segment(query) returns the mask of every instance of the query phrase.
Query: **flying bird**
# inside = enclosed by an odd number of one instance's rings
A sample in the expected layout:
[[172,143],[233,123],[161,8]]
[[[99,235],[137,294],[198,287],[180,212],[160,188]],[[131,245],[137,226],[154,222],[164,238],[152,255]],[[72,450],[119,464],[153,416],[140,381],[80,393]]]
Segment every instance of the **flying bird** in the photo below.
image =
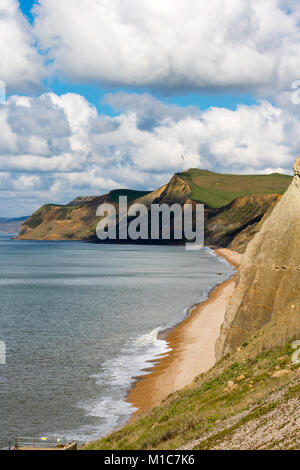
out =
[[183,155],[181,155],[181,157],[184,161],[185,160]]

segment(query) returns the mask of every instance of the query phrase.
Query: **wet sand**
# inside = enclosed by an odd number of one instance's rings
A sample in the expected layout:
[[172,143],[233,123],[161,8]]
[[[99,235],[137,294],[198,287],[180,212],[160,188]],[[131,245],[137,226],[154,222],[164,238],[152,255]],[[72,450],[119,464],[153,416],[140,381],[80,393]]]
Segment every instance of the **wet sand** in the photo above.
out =
[[[128,401],[138,410],[134,416],[157,405],[170,394],[190,384],[195,377],[213,367],[215,363],[215,344],[219,334],[221,325],[224,319],[227,303],[233,292],[235,280],[233,275],[231,279],[215,287],[210,294],[208,300],[197,305],[192,311],[188,318],[168,332],[165,339],[172,350],[167,355],[163,356],[151,370],[150,374],[139,379],[128,394]],[[227,249],[216,249],[214,253],[224,258],[236,268],[240,265],[242,255]]]

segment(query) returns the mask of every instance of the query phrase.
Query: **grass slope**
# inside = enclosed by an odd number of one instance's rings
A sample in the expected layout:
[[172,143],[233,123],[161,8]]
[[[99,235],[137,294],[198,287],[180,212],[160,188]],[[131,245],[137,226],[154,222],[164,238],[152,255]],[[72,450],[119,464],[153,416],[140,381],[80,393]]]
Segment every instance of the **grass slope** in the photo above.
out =
[[[262,425],[261,419],[267,425],[271,425],[272,420],[268,421],[269,414],[278,410],[281,417],[284,408],[295,396],[299,397],[300,370],[299,365],[293,365],[291,358],[293,352],[291,341],[284,345],[258,354],[254,357],[249,357],[247,342],[238,351],[225,358],[210,371],[196,378],[191,385],[169,396],[162,404],[111,435],[93,443],[89,443],[85,448],[90,450],[103,449],[116,449],[120,450],[141,449],[211,449],[219,446],[248,424],[256,421],[257,428]],[[294,427],[292,442],[283,442],[283,446],[295,446],[295,438],[299,444],[300,428]],[[276,448],[277,433],[271,434],[267,432],[268,448]],[[291,372],[279,378],[273,377],[274,372],[284,369]],[[289,423],[294,417],[289,412],[285,418]],[[251,429],[251,435],[255,435],[256,429]],[[232,388],[228,387],[230,383]]]
[[203,203],[209,208],[219,208],[225,206],[237,197],[253,194],[283,194],[291,182],[292,178],[291,176],[281,174],[261,175],[236,175],[215,173],[204,170],[191,169],[177,175],[187,182],[191,189],[190,199]]
[[97,208],[100,204],[107,203],[117,204],[120,196],[127,196],[128,203],[130,204],[138,198],[147,196],[150,192],[123,189],[111,191],[109,194],[97,197],[92,197],[90,201],[79,197],[71,205],[47,204],[38,209],[29,219],[27,219],[21,228],[19,235],[19,239],[58,240],[88,240],[95,236],[96,228],[99,218],[95,216]]

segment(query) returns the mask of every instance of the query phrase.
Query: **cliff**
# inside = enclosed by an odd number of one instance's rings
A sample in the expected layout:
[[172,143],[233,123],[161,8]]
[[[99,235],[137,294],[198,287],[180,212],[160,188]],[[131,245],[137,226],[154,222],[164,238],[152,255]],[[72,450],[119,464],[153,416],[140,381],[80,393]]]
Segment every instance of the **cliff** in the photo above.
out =
[[168,204],[170,205],[176,203],[180,204],[184,204],[191,192],[191,189],[188,183],[178,175],[176,173],[165,187],[164,191],[162,192],[160,196],[153,201],[156,204]]
[[115,190],[103,196],[83,196],[75,199],[65,206],[54,204],[47,204],[34,213],[22,226],[17,239],[49,240],[81,240],[97,242],[96,227],[99,220],[96,216],[96,209],[100,204],[110,202],[117,208],[118,197],[125,194],[128,198],[129,204],[136,203],[142,203],[149,207],[152,203],[159,204],[168,204],[192,202],[195,210],[196,203],[205,203],[206,209],[206,244],[221,246],[230,246],[242,252],[245,248],[248,242],[258,229],[258,225],[264,216],[276,202],[289,185],[291,178],[285,175],[226,175],[202,170],[192,169],[183,173],[175,174],[168,184],[151,192],[128,190]]
[[86,444],[86,450],[168,449],[195,450],[223,450],[234,449],[238,450],[279,449],[298,450],[300,446],[300,411],[299,407],[300,377],[300,364],[295,361],[295,339],[300,340],[300,249],[300,157],[294,165],[294,178],[285,194],[256,194],[238,197],[221,208],[209,209],[206,213],[207,237],[213,242],[243,249],[247,246],[237,278],[235,292],[229,301],[225,320],[217,345],[217,362],[213,368],[195,378],[190,385],[169,395],[161,404],[130,421],[125,427],[95,442]]
[[300,156],[294,166],[294,178],[289,188],[262,225],[260,230],[249,244],[244,255],[238,274],[236,288],[228,306],[225,318],[216,347],[216,355],[218,360],[243,343],[258,330],[265,327],[260,333],[261,339],[259,347],[262,350],[275,344],[282,344],[289,338],[300,339],[300,229]]
[[241,253],[244,252],[249,242],[259,230],[263,221],[268,217],[274,207],[281,198],[281,194],[255,194],[248,196],[242,196],[237,198],[229,204],[215,211],[208,211],[207,214],[205,229],[205,239],[207,245],[212,245],[226,247]]
[[43,206],[24,222],[17,238],[25,240],[48,240],[52,241],[63,240],[71,240],[86,241],[91,240],[95,237],[96,227],[99,219],[96,215],[96,211],[98,206],[105,203],[110,203],[117,206],[119,196],[127,196],[129,203],[131,203],[138,198],[148,196],[148,191],[120,190],[114,190],[107,194],[101,196],[83,197],[79,197],[65,205],[48,204]]

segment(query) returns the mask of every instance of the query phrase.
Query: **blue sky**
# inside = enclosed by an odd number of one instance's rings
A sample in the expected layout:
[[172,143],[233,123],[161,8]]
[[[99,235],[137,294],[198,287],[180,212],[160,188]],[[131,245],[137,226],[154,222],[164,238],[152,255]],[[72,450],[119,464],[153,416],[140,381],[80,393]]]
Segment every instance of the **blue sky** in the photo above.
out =
[[188,106],[192,105],[197,106],[203,111],[213,106],[224,107],[234,110],[238,104],[252,105],[257,101],[250,93],[244,94],[234,94],[233,92],[223,93],[198,93],[194,92],[190,93],[175,94],[170,96],[164,94],[151,91],[148,89],[140,89],[121,87],[123,88],[104,88],[98,85],[82,84],[78,84],[63,80],[56,76],[55,78],[44,82],[46,90],[51,90],[60,95],[70,92],[74,93],[78,93],[84,96],[97,107],[99,111],[112,115],[114,114],[108,105],[104,107],[100,104],[103,98],[107,93],[117,93],[121,91],[128,93],[140,93],[138,94],[150,93],[157,98],[167,104],[174,104],[180,106]]
[[[242,104],[251,105],[257,100],[249,93],[237,93],[232,90],[225,93],[220,92],[212,93],[194,93],[186,92],[182,94],[176,94],[169,96],[159,93],[152,93],[158,98],[166,103],[175,104],[182,106],[196,105],[205,110],[212,106],[225,107],[231,109],[236,109],[237,104]],[[63,94],[69,92],[78,93],[84,96],[100,110],[100,103],[103,96],[109,92],[118,92],[120,89],[103,88],[98,85],[84,84],[77,84],[57,76],[43,81],[46,90],[50,90],[58,94]],[[31,10],[34,4],[39,3],[35,0],[19,0],[21,10],[32,24],[35,20]],[[148,93],[150,90],[146,88],[141,90],[139,86],[138,90],[131,88],[126,88],[122,87],[122,91],[138,93]],[[109,114],[113,114],[111,108],[101,106],[101,111]]]
[[[213,0],[209,1],[187,0],[75,0],[3,0],[1,4],[0,29],[6,32],[5,40],[0,43],[0,81],[6,85],[8,98],[6,104],[0,106],[0,180],[1,216],[20,216],[31,213],[45,203],[66,203],[78,195],[103,194],[114,188],[152,189],[164,185],[175,173],[194,167],[229,173],[290,173],[295,156],[300,153],[299,123],[300,117],[298,99],[294,100],[293,82],[299,78],[296,71],[300,69],[300,10],[294,0],[271,0],[265,3],[258,0]],[[37,7],[33,18],[30,10],[35,2]]]
[[29,0],[19,0],[20,7],[22,11],[32,23],[33,19],[33,16],[31,11],[34,4],[38,2],[30,0]]

